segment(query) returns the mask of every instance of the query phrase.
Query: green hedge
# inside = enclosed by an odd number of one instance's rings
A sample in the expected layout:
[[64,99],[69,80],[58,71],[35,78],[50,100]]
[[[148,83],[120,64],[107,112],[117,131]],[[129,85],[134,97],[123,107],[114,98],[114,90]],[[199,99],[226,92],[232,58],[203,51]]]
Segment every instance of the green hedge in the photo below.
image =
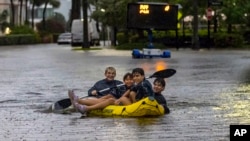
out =
[[[143,42],[139,42],[137,43],[128,43],[116,46],[115,47],[116,49],[121,50],[128,50],[139,49],[148,48],[149,43],[148,42],[142,43]],[[160,49],[166,49],[166,46],[162,44],[158,43],[153,43],[154,47]]]
[[232,47],[236,48],[243,47],[244,40],[243,36],[239,34],[235,34],[221,33],[216,33],[218,34],[213,34],[214,41],[215,47],[221,47],[223,48],[228,47]]
[[40,39],[38,35],[36,34],[15,34],[17,35],[13,35],[1,36],[0,39],[0,45],[16,45],[31,44],[39,43],[40,41]]

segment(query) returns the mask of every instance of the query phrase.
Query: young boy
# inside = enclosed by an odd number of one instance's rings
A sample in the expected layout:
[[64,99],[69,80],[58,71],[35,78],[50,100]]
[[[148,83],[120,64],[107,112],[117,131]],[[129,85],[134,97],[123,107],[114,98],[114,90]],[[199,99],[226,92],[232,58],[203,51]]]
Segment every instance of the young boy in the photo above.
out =
[[121,98],[115,101],[115,105],[128,105],[136,102],[148,96],[151,98],[155,97],[154,96],[154,94],[151,83],[147,80],[145,78],[144,70],[141,68],[136,68],[132,70],[133,79],[134,83],[135,83],[133,87],[126,92]]
[[[121,92],[115,89],[109,89],[106,88],[111,88],[122,84],[122,82],[118,80],[115,80],[116,73],[116,69],[113,67],[107,67],[104,74],[106,78],[101,80],[100,80],[94,84],[95,85],[88,90],[88,95],[91,96],[99,96],[111,95],[117,98],[121,97],[121,95],[126,91]],[[104,89],[107,89],[106,91],[99,92]],[[125,88],[124,89],[125,91]]]
[[162,92],[165,88],[165,84],[166,84],[164,79],[162,78],[156,78],[153,83],[153,88],[155,95],[155,97],[156,101],[164,107],[165,114],[169,114],[170,112],[169,108],[167,107],[167,103],[165,97],[161,94]]
[[132,103],[134,103],[138,101],[143,98],[148,97],[146,96],[153,97],[154,97],[154,94],[151,83],[147,80],[145,78],[144,70],[141,68],[136,68],[132,70],[133,79],[135,83],[135,86],[131,88],[131,90],[129,96]]

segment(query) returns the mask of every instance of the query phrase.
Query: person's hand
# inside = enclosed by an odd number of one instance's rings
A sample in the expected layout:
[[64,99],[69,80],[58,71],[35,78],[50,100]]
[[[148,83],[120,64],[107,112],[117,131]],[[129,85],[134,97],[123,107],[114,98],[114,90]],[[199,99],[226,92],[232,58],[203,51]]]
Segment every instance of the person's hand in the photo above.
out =
[[119,105],[121,101],[119,100],[115,100],[115,104],[114,102],[115,105]]
[[94,90],[90,93],[94,96],[97,96],[97,92],[98,91]]

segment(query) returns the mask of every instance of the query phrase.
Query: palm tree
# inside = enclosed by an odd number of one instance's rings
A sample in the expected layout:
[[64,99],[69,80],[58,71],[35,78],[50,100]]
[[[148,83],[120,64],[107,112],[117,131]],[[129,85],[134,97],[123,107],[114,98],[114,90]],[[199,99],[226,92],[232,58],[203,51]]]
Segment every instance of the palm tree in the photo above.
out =
[[45,0],[45,4],[44,2],[45,5],[43,11],[43,20],[42,18],[43,25],[43,29],[47,29],[46,28],[45,22],[46,16],[47,5],[50,4],[55,8],[58,8],[60,6],[60,2],[57,0]]
[[71,25],[73,20],[76,19],[80,19],[81,15],[80,17],[80,14],[81,0],[72,0],[71,11],[70,15],[71,13],[70,20],[70,27]]
[[20,4],[20,9],[19,22],[20,26],[22,23],[22,14],[23,4],[23,0],[19,0]]
[[28,0],[25,0],[25,24],[28,24]]
[[7,24],[7,18],[9,15],[7,10],[5,10],[1,13],[0,14],[0,31],[2,31],[3,32]]
[[40,6],[44,3],[44,0],[32,0],[30,1],[32,4],[32,9],[31,13],[32,19],[32,28],[34,28],[34,10],[35,6],[39,7]]
[[14,26],[15,22],[15,10],[13,0],[10,0],[11,4],[11,11],[12,15],[11,16],[11,25]]

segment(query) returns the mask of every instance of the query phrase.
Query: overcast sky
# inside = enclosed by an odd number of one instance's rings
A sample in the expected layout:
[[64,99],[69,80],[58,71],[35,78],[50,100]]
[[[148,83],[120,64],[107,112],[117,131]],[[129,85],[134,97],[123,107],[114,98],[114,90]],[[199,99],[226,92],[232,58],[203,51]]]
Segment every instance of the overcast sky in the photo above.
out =
[[71,5],[71,0],[60,0],[61,4],[59,8],[55,9],[55,12],[61,13],[65,18],[66,22],[69,18],[69,16]]

